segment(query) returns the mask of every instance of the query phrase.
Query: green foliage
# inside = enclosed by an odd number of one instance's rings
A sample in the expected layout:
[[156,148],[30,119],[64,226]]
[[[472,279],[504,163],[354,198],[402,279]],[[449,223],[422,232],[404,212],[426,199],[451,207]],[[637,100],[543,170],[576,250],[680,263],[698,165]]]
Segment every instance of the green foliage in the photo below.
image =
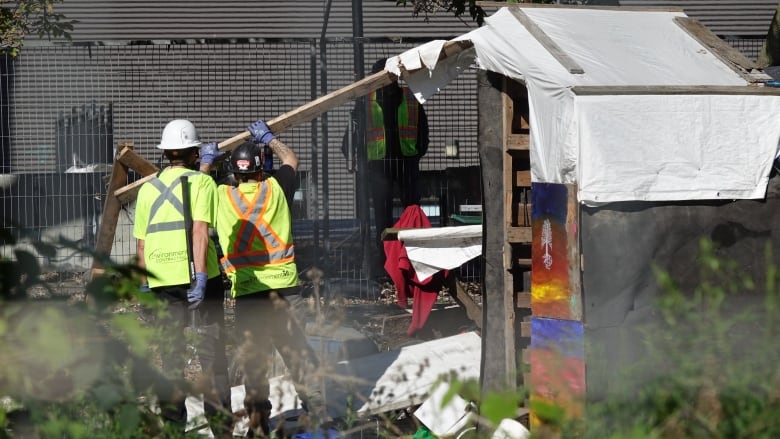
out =
[[[484,9],[478,5],[478,0],[396,0],[396,5],[403,6],[407,6],[411,4],[413,17],[417,17],[422,14],[425,20],[429,20],[430,16],[441,10],[454,14],[457,17],[462,17],[467,10],[470,17],[480,26],[482,26],[487,15]],[[528,3],[555,3],[555,0],[532,0]],[[506,0],[507,4],[519,3],[519,0]]]
[[659,300],[660,322],[642,328],[645,351],[643,360],[628,372],[632,377],[642,377],[628,387],[635,390],[588,406],[586,438],[763,438],[780,437],[780,371],[777,367],[780,355],[776,347],[779,332],[777,306],[777,273],[769,246],[763,256],[767,268],[765,291],[758,290],[754,280],[745,274],[736,262],[717,256],[718,249],[711,241],[703,240],[700,245],[700,284],[691,291],[682,291],[667,273],[656,269],[657,278],[664,291]]
[[[29,434],[44,438],[102,438],[147,437],[159,434],[161,421],[148,404],[151,388],[173,388],[182,383],[171,383],[156,369],[154,356],[149,348],[165,339],[160,328],[142,321],[126,309],[141,305],[155,313],[164,313],[164,305],[152,295],[138,293],[140,269],[133,264],[117,264],[96,254],[106,268],[106,274],[93,279],[86,285],[84,299],[68,297],[40,282],[41,268],[30,248],[43,255],[52,253],[54,246],[29,240],[23,229],[13,234],[3,229],[0,238],[4,244],[15,246],[13,259],[0,261],[0,437],[24,437]],[[62,240],[58,245],[88,253],[92,250],[76,248],[75,243]],[[37,289],[35,296],[28,294],[31,288]]]
[[61,3],[63,0],[19,0],[11,2],[0,0],[0,54],[8,54],[16,56],[23,45],[24,39],[30,35],[36,35],[40,38],[63,38],[69,41],[75,20],[66,20],[65,16],[54,12],[55,3]]

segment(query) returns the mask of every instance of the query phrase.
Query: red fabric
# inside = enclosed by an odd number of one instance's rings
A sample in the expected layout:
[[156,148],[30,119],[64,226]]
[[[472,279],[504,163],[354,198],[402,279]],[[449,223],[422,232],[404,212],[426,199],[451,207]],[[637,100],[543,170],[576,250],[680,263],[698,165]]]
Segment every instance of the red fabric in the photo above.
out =
[[[423,327],[429,316],[433,306],[448,274],[447,269],[440,272],[420,283],[408,257],[402,240],[384,241],[386,260],[384,268],[392,280],[397,290],[397,304],[402,308],[408,308],[408,297],[412,297],[412,319],[406,334],[411,335]],[[398,221],[394,224],[393,228],[430,228],[431,224],[426,215],[418,205],[410,205],[403,212]]]

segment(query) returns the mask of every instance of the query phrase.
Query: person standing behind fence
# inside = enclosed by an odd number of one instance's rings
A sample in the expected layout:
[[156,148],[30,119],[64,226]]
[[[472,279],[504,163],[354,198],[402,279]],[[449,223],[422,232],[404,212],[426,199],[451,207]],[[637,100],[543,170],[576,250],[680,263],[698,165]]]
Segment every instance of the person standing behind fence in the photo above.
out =
[[[186,362],[186,345],[184,330],[191,318],[191,311],[199,310],[201,330],[197,346],[202,370],[210,385],[204,392],[206,413],[212,423],[212,428],[217,437],[231,433],[228,426],[232,420],[225,348],[224,319],[224,287],[214,245],[208,234],[209,226],[216,222],[216,185],[210,177],[194,170],[197,164],[201,143],[194,125],[186,120],[172,120],[164,128],[158,148],[163,150],[169,165],[148,182],[143,184],[138,193],[133,234],[137,241],[137,254],[140,266],[151,274],[142,288],[149,288],[167,305],[167,314],[161,321],[169,343],[160,346],[163,371],[172,379],[183,379]],[[184,395],[157,394],[163,419],[183,432],[187,420]],[[192,223],[191,252],[195,273],[195,281],[191,282],[183,200],[184,192],[188,190]],[[186,177],[187,188],[183,187],[182,177]]]
[[[419,160],[427,151],[429,140],[429,127],[426,113],[409,88],[393,83],[369,94],[367,101],[367,110],[366,143],[368,166],[368,182],[375,220],[375,243],[378,257],[372,268],[373,274],[384,273],[385,254],[381,236],[384,229],[391,227],[394,223],[393,208],[394,186],[397,182],[403,208],[420,203],[420,194],[418,185],[419,173]],[[372,73],[381,72],[385,67],[386,59],[382,58],[373,65]]]
[[[278,350],[291,374],[297,392],[302,399],[315,423],[330,423],[317,379],[318,359],[307,341],[301,323],[295,318],[293,306],[300,298],[297,266],[295,260],[290,206],[298,184],[297,174],[298,159],[289,147],[274,136],[266,124],[261,119],[248,127],[254,140],[239,145],[230,155],[227,166],[238,182],[238,186],[220,185],[218,191],[217,234],[224,254],[221,263],[232,284],[231,293],[235,300],[235,324],[238,340],[237,362],[243,371],[246,394],[244,404],[250,419],[250,433],[262,437],[270,434],[269,418],[271,409],[268,373],[273,360],[274,347]],[[266,178],[264,174],[264,155],[258,143],[267,145],[282,162],[275,174]],[[202,152],[203,157],[219,154],[215,144],[207,144]],[[201,171],[208,172],[211,167],[201,165]]]

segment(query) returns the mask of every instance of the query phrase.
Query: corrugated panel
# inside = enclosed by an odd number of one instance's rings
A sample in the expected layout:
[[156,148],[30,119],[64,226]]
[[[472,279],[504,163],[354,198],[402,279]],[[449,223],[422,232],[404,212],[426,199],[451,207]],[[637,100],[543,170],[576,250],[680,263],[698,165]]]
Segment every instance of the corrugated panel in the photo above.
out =
[[[282,2],[275,0],[251,0],[219,2],[211,0],[171,0],[167,1],[131,0],[96,1],[92,0],[70,0],[56,5],[56,11],[73,20],[78,20],[72,35],[74,41],[116,41],[139,40],[252,38],[311,38],[320,36],[325,18],[325,2],[309,0]],[[444,11],[431,15],[427,22],[421,17],[413,18],[411,7],[396,6],[396,1],[374,0],[363,0],[364,37],[394,37],[444,38],[465,33],[477,26],[467,17],[465,22]],[[352,2],[348,0],[333,0],[328,21],[327,37],[352,37]]]
[[620,0],[621,6],[653,6],[676,7],[682,8],[688,16],[699,21],[715,33],[722,36],[754,36],[765,39],[774,13],[778,7],[778,0],[625,0]]

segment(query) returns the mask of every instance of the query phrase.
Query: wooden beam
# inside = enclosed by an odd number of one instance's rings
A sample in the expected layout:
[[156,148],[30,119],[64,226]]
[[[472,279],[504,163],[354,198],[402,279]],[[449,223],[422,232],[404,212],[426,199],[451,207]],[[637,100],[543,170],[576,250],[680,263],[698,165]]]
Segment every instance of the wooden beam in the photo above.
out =
[[135,199],[139,190],[142,185],[155,177],[155,173],[145,176],[145,177],[125,186],[118,189],[114,191],[114,195],[121,204],[129,203]]
[[117,160],[123,163],[127,167],[144,176],[157,173],[160,169],[147,161],[139,155],[130,147],[125,147],[118,153]]
[[576,86],[571,89],[577,96],[600,95],[771,95],[780,96],[780,88],[766,87],[757,85],[749,86],[707,86],[704,85],[700,86]]
[[549,53],[571,74],[585,74],[584,69],[558,46],[544,31],[519,8],[510,8],[510,12]]
[[[340,89],[321,97],[266,122],[274,134],[280,134],[290,128],[312,120],[320,115],[349,101],[368,94],[399,79],[395,74],[386,71],[382,71],[371,75]],[[449,41],[443,45],[439,59],[443,59],[457,54],[473,46],[470,41]],[[251,137],[249,131],[245,131],[217,144],[220,150],[231,150]],[[411,73],[415,71],[406,72]]]
[[504,7],[513,8],[537,8],[582,9],[605,10],[609,10],[625,12],[637,11],[642,12],[684,12],[684,9],[679,7],[670,7],[634,6],[608,6],[586,5],[573,5],[551,4],[529,3],[512,3],[493,1],[477,1],[476,5],[484,8],[491,7],[500,8]]
[[532,333],[531,328],[531,322],[528,322],[524,321],[520,323],[520,336],[523,337],[531,337]]
[[399,231],[403,230],[407,230],[407,228],[385,228],[381,233],[380,237],[382,241],[393,241],[398,239],[398,235]]
[[528,243],[532,242],[532,236],[531,227],[528,226],[524,227],[507,227],[507,241],[510,243]]
[[757,65],[752,61],[747,58],[738,50],[734,48],[720,38],[697,20],[687,17],[675,17],[674,22],[686,32],[690,36],[702,45],[710,49],[714,56],[720,60],[735,72],[749,82],[758,82],[759,78],[754,77],[750,73],[751,70],[757,69]]
[[[398,79],[395,75],[386,71],[381,71],[364,78],[345,87],[328,94],[281,115],[267,122],[271,131],[277,135],[292,127],[312,120],[325,112],[349,101],[383,87]],[[251,132],[245,131],[219,143],[217,147],[221,150],[231,150],[250,138]]]
[[516,292],[516,308],[531,308],[531,292],[526,292],[520,291],[522,292]]
[[[113,194],[115,190],[125,185],[127,181],[128,169],[122,162],[115,160],[113,165],[103,209],[95,246],[96,255],[110,257],[116,230],[119,214],[121,210],[121,204]],[[90,278],[98,276],[104,272],[104,267],[99,257],[93,257],[92,268],[90,274]],[[123,144],[122,147],[132,147],[132,144]]]
[[468,318],[476,324],[481,331],[482,328],[482,307],[474,301],[465,289],[462,282],[456,277],[454,273],[450,272],[445,281],[451,295],[465,311]]
[[580,234],[581,229],[579,219],[580,205],[577,199],[577,186],[573,184],[567,184],[567,206],[566,229],[569,289],[571,299],[570,308],[571,312],[570,319],[578,321],[582,321],[583,317],[582,278],[580,259],[581,255],[580,250]]
[[480,380],[483,396],[497,390],[506,391],[516,388],[517,378],[514,295],[506,293],[506,286],[504,252],[509,250],[507,245],[504,196],[494,196],[504,192],[504,177],[502,171],[506,154],[504,147],[504,125],[501,116],[503,110],[502,93],[504,88],[502,76],[492,72],[479,71],[478,76],[478,99],[479,117],[477,143],[482,169],[481,175],[484,225],[483,230],[482,290],[483,294],[482,313],[483,329]]
[[531,187],[531,170],[520,170],[516,172],[515,185],[521,187]]
[[507,136],[506,145],[508,150],[520,150],[522,151],[530,149],[530,136],[527,134],[510,134]]

